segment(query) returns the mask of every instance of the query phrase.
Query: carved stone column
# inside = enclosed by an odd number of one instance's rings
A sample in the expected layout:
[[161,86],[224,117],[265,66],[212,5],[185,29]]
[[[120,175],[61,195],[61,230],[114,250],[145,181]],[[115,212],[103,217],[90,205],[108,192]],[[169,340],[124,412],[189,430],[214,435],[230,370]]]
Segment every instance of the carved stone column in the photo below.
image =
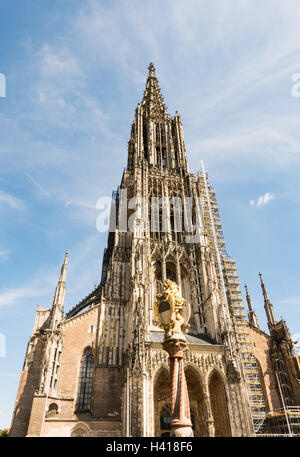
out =
[[214,421],[211,407],[210,398],[208,387],[206,387],[203,394],[204,400],[204,404],[206,416],[206,419],[208,434],[209,437],[213,437],[215,436],[215,432]]
[[188,393],[184,369],[184,351],[186,348],[186,341],[177,339],[171,339],[164,342],[163,347],[168,352],[170,359],[170,371],[172,399],[171,414],[171,436],[178,437],[192,437],[193,435],[192,425],[190,417],[190,410]]

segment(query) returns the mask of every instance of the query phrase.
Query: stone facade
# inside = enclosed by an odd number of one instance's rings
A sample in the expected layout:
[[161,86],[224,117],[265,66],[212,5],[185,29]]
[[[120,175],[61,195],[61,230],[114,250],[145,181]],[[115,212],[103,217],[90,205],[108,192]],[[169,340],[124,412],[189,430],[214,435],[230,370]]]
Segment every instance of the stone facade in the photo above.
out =
[[[162,348],[163,332],[158,328],[154,312],[154,302],[163,282],[168,278],[177,283],[184,298],[191,306],[190,328],[187,335],[188,351],[185,356],[185,366],[193,426],[195,436],[252,436],[254,429],[245,366],[237,326],[240,322],[233,319],[234,300],[228,299],[220,261],[221,250],[210,242],[215,231],[206,221],[205,178],[197,179],[188,169],[181,117],[177,111],[173,119],[169,116],[159,88],[154,66],[150,64],[143,101],[137,106],[128,147],[128,163],[117,192],[113,195],[112,220],[116,220],[116,230],[109,233],[107,248],[104,253],[101,283],[75,307],[65,314],[63,310],[67,264],[67,254],[62,268],[52,307],[48,309],[38,309],[32,336],[28,344],[11,426],[11,436],[168,436],[170,403],[169,364],[168,355]],[[273,339],[249,323],[253,349],[261,368],[261,382],[268,408],[278,408],[280,402],[274,376]],[[195,227],[190,230],[177,231],[175,221],[176,212],[174,204],[168,214],[169,227],[163,231],[162,205],[159,201],[157,210],[140,208],[138,197],[150,202],[150,198],[177,199],[183,200],[188,197],[193,199],[191,210]],[[291,396],[295,397],[299,367],[296,359],[290,360]],[[127,206],[127,199],[133,197],[137,200]],[[126,198],[126,215],[122,214]]]

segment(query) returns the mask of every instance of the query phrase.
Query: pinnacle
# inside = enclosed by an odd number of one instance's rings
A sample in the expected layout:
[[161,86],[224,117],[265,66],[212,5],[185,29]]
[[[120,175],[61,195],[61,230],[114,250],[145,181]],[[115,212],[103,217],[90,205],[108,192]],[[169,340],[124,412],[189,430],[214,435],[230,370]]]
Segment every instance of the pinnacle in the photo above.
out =
[[246,283],[244,286],[246,291],[246,297],[248,305],[249,311],[253,311],[252,306],[252,304],[250,296],[248,291],[248,287]]
[[265,302],[266,303],[270,303],[270,302],[266,289],[265,285],[262,278],[262,274],[260,273],[258,273],[260,278],[261,286]]
[[148,67],[149,72],[149,76],[156,76],[155,71],[156,70],[154,65],[151,61]]
[[152,117],[159,118],[165,118],[167,114],[167,108],[164,102],[160,89],[155,71],[155,66],[151,61],[148,67],[149,72],[146,83],[142,104],[141,104],[145,112]]

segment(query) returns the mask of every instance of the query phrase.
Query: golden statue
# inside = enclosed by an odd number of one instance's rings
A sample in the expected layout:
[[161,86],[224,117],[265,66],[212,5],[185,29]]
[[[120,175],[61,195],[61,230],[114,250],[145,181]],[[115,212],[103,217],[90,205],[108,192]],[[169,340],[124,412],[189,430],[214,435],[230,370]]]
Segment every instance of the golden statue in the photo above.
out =
[[166,280],[163,285],[164,289],[162,294],[157,295],[157,301],[154,305],[156,315],[159,321],[159,326],[164,329],[166,338],[171,338],[176,336],[174,335],[183,335],[189,329],[190,305],[183,298],[180,294],[178,285],[174,282],[170,280]]

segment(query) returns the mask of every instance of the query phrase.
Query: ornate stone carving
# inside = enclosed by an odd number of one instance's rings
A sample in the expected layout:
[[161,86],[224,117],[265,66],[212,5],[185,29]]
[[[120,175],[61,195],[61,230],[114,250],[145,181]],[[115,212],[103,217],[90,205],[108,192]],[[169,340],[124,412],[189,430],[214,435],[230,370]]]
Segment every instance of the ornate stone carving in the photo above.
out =
[[[182,297],[179,293],[179,289],[177,284],[170,280],[166,280],[164,284],[164,289],[163,293],[158,295],[157,300],[154,305],[155,307],[156,315],[159,320],[159,326],[166,331],[166,338],[170,338],[174,335],[184,333],[188,330],[189,326],[188,322],[190,317],[191,309],[190,311],[190,306]],[[162,313],[166,315],[169,314],[169,323],[161,321],[161,313],[160,309],[165,309],[167,310]]]

